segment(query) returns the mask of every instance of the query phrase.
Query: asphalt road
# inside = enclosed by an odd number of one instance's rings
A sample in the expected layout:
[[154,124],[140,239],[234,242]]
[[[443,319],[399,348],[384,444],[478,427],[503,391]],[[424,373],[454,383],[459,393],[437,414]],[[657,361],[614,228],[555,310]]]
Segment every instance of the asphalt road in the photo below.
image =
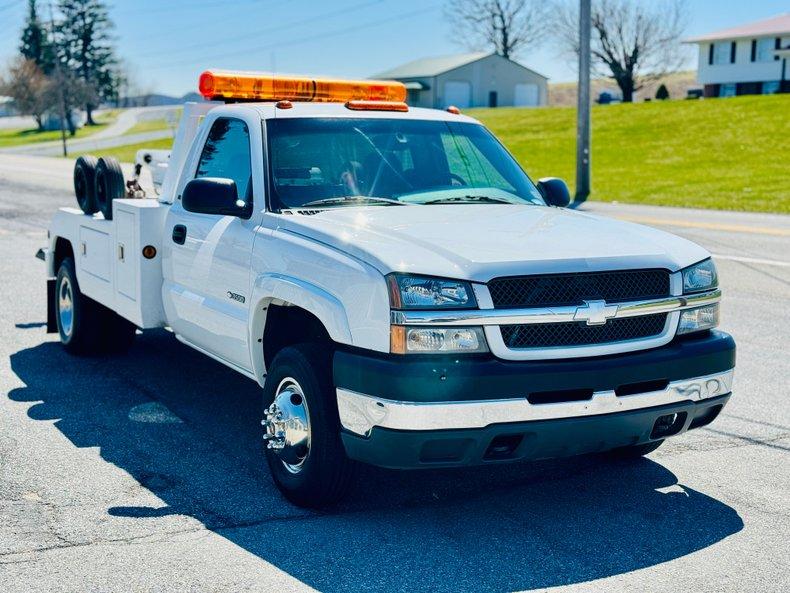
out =
[[90,359],[69,357],[45,330],[44,269],[32,254],[45,242],[47,221],[56,207],[73,203],[65,161],[0,156],[0,388],[0,590],[6,593],[41,591],[513,591],[559,587],[569,591],[790,591],[790,403],[790,358],[785,351],[790,331],[790,217],[594,205],[590,209],[664,225],[707,246],[717,256],[724,293],[722,326],[738,339],[739,356],[733,400],[714,424],[672,440],[646,459],[635,463],[605,463],[595,457],[451,471],[400,473],[369,468],[345,505],[332,513],[305,512],[286,503],[271,484],[258,454],[258,388],[254,383],[178,343],[165,331],[145,332],[126,356]]

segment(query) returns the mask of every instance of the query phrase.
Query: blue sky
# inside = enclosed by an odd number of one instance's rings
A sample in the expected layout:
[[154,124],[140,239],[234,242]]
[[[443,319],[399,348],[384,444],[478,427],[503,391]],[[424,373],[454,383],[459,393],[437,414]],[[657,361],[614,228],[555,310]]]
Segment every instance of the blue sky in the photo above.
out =
[[[442,10],[445,0],[117,0],[111,3],[111,15],[115,22],[119,53],[129,64],[142,90],[180,95],[196,88],[198,73],[209,67],[306,73],[362,78],[415,58],[465,51],[453,39]],[[688,0],[690,19],[687,34],[693,35],[773,16],[790,10],[789,0]],[[575,76],[573,64],[560,54],[553,41],[548,38],[543,45],[520,56],[520,61],[556,81],[572,80]],[[4,65],[16,53],[27,0],[0,0],[0,64]],[[689,65],[693,66],[691,51]]]

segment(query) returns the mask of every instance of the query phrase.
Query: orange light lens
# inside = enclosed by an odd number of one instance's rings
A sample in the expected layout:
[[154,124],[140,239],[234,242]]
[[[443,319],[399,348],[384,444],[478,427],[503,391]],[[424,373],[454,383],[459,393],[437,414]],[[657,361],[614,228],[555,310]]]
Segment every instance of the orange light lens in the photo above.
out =
[[406,354],[406,328],[403,326],[399,326],[391,325],[390,342],[390,352],[394,354]]
[[348,109],[353,110],[386,111],[392,111],[407,112],[409,108],[405,102],[376,101],[360,100],[347,101],[345,105]]
[[199,93],[208,100],[251,100],[270,101],[283,100],[325,102],[342,102],[360,100],[369,101],[404,102],[406,97],[406,89],[402,82],[390,81],[368,81],[317,79],[306,77],[287,77],[251,72],[214,71],[210,70],[202,73],[199,80]]
[[459,114],[461,113],[459,108],[451,105],[446,108],[446,111],[452,114]]

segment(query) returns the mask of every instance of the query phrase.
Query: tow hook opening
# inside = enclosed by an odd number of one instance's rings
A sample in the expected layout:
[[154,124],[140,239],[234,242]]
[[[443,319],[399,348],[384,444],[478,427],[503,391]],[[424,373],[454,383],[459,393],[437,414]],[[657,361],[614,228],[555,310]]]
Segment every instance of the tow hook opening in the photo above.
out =
[[507,459],[512,457],[525,437],[521,434],[514,434],[512,435],[501,435],[494,438],[489,445],[484,456],[484,460],[490,460]]
[[655,422],[650,437],[652,439],[663,438],[675,435],[681,431],[686,421],[687,413],[685,412],[678,413],[668,414],[660,416]]

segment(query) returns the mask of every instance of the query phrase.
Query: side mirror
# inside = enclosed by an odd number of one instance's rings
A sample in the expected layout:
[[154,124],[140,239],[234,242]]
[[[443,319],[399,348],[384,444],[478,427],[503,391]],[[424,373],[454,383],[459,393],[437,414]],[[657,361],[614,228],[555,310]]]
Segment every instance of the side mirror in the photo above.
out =
[[249,205],[238,197],[235,181],[230,179],[205,177],[194,179],[188,182],[182,195],[182,205],[185,210],[196,213],[245,217],[249,216]]
[[569,191],[565,183],[562,179],[551,177],[539,179],[537,186],[538,189],[547,203],[552,206],[563,207],[568,206],[571,201]]

